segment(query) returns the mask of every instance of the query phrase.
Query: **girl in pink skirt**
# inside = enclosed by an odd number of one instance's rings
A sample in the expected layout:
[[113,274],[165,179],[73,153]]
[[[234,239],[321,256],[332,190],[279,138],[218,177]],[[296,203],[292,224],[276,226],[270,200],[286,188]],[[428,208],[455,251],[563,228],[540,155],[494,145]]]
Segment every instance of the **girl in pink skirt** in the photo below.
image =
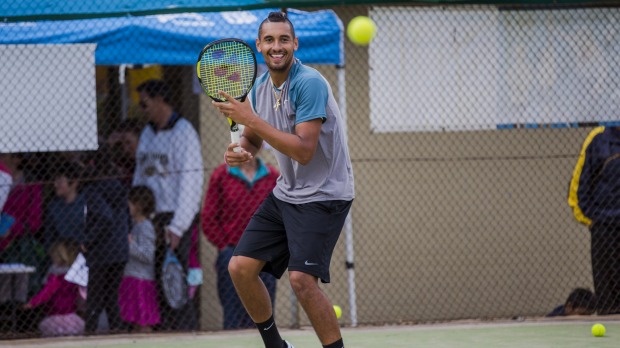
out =
[[128,196],[130,213],[134,223],[129,237],[129,259],[124,272],[124,276],[119,289],[119,303],[121,318],[127,322],[134,325],[134,330],[138,332],[150,332],[153,325],[160,323],[160,315],[158,305],[158,299],[155,275],[155,259],[156,237],[154,226],[149,218],[155,209],[155,199],[151,190],[145,186],[135,186],[130,191]]

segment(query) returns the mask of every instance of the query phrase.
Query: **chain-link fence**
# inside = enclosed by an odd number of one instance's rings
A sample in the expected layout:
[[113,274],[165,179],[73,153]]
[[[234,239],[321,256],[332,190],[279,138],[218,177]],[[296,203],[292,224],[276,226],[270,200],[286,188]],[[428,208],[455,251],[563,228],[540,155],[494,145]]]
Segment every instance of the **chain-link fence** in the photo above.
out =
[[[589,289],[564,310],[584,306],[603,315],[620,311],[620,240],[618,222],[620,137],[614,123],[619,120],[620,10],[614,7],[558,8],[512,8],[492,6],[359,6],[317,10],[338,19],[344,27],[356,16],[370,16],[378,30],[369,46],[356,46],[336,31],[336,62],[317,60],[335,54],[327,39],[310,40],[311,33],[328,27],[292,18],[300,39],[299,57],[320,71],[329,81],[346,120],[348,141],[355,175],[356,199],[331,261],[331,283],[321,287],[344,310],[340,323],[345,326],[543,316],[565,301],[574,288]],[[0,100],[3,107],[0,146],[1,203],[5,200],[0,228],[0,292],[2,337],[66,334],[236,329],[254,325],[241,308],[226,274],[226,264],[245,222],[276,181],[278,167],[269,148],[263,150],[257,167],[230,170],[222,166],[222,155],[229,141],[228,126],[196,83],[194,62],[169,65],[180,37],[164,31],[114,29],[85,39],[71,39],[76,33],[102,29],[102,19],[14,22],[1,24]],[[310,325],[291,292],[286,273],[280,280],[264,279],[274,293],[275,317],[282,328]],[[175,26],[177,35],[230,37],[232,25],[210,25],[205,13],[153,16],[156,22]],[[179,244],[176,254],[184,269],[173,307],[160,284],[175,281],[165,277],[166,240]],[[113,58],[146,49],[127,43],[137,39],[162,50],[154,61],[111,62]],[[257,28],[262,19],[246,11],[211,15]],[[88,284],[70,269],[81,252],[90,267]],[[195,59],[207,38],[195,49]],[[314,55],[301,51],[306,44]]]

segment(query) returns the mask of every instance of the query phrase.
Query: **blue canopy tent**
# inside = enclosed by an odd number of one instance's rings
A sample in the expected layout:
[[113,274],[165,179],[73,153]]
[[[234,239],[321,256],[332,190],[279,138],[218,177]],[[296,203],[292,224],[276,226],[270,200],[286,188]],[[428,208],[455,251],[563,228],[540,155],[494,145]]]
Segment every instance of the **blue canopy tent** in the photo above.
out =
[[[95,57],[97,65],[145,64],[180,65],[189,65],[194,64],[202,47],[211,41],[227,37],[233,37],[245,40],[252,46],[257,35],[258,24],[271,12],[278,9],[263,9],[248,11],[167,14],[138,17],[119,17],[72,20],[0,23],[0,44],[52,44],[75,43],[97,43]],[[344,57],[342,23],[333,11],[328,10],[309,12],[289,10],[289,17],[295,26],[300,42],[300,47],[296,54],[304,63],[344,65]],[[258,55],[259,64],[263,58]]]
[[[93,43],[97,45],[95,52],[95,64],[100,65],[118,65],[121,88],[125,88],[125,71],[127,66],[152,64],[169,65],[195,65],[199,53],[206,44],[214,40],[230,37],[238,38],[248,42],[253,48],[259,23],[272,11],[279,11],[273,8],[247,11],[160,14],[147,16],[133,16],[62,20],[28,21],[0,23],[0,44],[66,44]],[[344,63],[343,25],[337,15],[330,10],[307,12],[290,9],[288,15],[295,28],[301,45],[295,55],[303,62],[310,64],[328,64],[342,67]],[[121,104],[124,116],[126,112],[126,94],[123,89]],[[339,78],[339,87],[343,89],[340,95],[344,96],[344,77]],[[263,63],[262,55],[257,54],[258,63]],[[344,69],[337,69],[340,75],[344,75]]]
[[[311,6],[316,7],[335,4],[332,0],[294,0],[290,1],[274,0],[153,0],[146,1],[142,0],[65,0],[61,1],[55,0],[2,0],[0,4],[0,19],[11,22],[48,19],[66,19],[116,17],[128,15],[139,16],[166,13],[204,12],[213,12],[247,10],[276,7],[294,7]],[[365,1],[347,1],[351,3],[363,2]]]

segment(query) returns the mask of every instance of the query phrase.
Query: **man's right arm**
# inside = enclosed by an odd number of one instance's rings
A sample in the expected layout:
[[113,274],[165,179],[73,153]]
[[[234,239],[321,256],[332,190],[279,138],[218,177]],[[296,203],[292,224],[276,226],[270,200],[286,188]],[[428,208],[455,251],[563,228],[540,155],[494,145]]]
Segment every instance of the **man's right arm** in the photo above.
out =
[[274,127],[256,114],[248,101],[242,102],[236,100],[224,92],[219,93],[230,102],[212,102],[220,113],[245,126],[243,136],[241,140],[241,148],[245,144],[249,149],[238,153],[233,153],[230,144],[226,153],[226,160],[229,165],[234,166],[245,162],[254,155],[262,143],[261,139],[268,142],[270,146],[303,165],[309,163],[312,159],[317,147],[322,124],[322,118],[311,119],[297,124],[293,133],[285,132]]
[[297,124],[294,133],[288,133],[277,129],[266,122],[257,116],[252,119],[247,126],[258,136],[268,142],[270,146],[303,165],[309,163],[313,157],[317,147],[322,124],[322,119],[319,118]]

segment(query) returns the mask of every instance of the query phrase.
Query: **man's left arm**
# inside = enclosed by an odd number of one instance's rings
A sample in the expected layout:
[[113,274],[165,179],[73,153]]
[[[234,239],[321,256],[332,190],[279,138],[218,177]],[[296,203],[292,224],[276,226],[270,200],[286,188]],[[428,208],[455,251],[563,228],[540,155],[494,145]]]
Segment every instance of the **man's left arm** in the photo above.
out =
[[180,177],[178,183],[176,208],[173,219],[167,227],[172,248],[175,249],[180,239],[183,235],[190,227],[195,217],[199,210],[204,176],[204,171],[201,152],[201,144],[196,132],[193,128],[188,131],[181,134],[176,140],[179,145],[176,149],[177,160],[174,162],[178,163],[177,173]]

